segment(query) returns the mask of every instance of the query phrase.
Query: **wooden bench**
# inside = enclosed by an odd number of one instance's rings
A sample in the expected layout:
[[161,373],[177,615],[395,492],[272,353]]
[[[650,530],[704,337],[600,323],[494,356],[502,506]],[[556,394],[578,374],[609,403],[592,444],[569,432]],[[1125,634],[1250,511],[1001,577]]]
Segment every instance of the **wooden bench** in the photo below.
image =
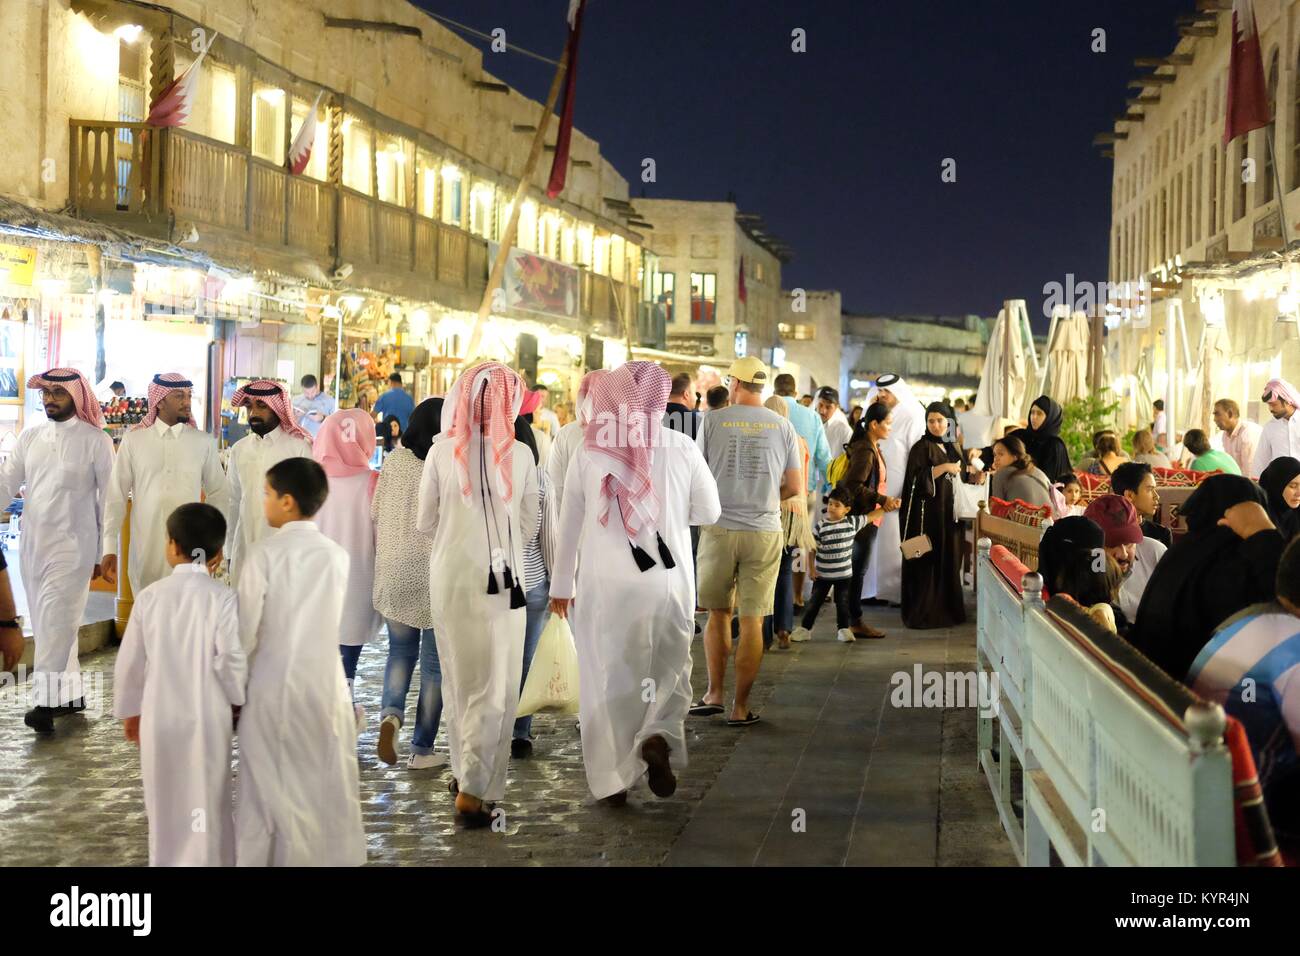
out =
[[[1040,577],[1028,573],[1017,583],[1007,577],[1018,569],[986,538],[979,542],[977,653],[979,666],[997,675],[999,708],[995,718],[979,718],[979,762],[989,779],[1001,819],[1019,859],[1026,865],[1049,865],[1053,852],[1065,865],[1236,865],[1231,759],[1222,738],[1227,723],[1220,706],[1203,701],[1165,675],[1120,638],[1103,630],[1067,599],[1057,596],[1044,606]],[[1012,777],[1018,768],[1024,776],[1022,813],[1013,803]]]

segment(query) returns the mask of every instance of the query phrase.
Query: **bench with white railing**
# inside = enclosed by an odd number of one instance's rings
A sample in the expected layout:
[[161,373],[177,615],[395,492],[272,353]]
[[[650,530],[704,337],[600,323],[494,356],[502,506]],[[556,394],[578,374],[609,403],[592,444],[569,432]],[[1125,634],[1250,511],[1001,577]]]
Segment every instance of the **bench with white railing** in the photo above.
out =
[[[1015,584],[994,563],[988,538],[979,542],[978,649],[979,665],[999,675],[999,707],[996,718],[980,718],[980,763],[989,777],[1001,819],[1020,860],[1027,865],[1049,865],[1052,849],[1065,865],[1236,865],[1231,757],[1222,740],[1226,722],[1221,708],[1203,701],[1170,679],[1123,640],[1099,627],[1064,597],[1042,604],[1040,577],[1031,573]],[[1023,775],[1023,813],[1017,815],[1011,784],[1017,764]]]

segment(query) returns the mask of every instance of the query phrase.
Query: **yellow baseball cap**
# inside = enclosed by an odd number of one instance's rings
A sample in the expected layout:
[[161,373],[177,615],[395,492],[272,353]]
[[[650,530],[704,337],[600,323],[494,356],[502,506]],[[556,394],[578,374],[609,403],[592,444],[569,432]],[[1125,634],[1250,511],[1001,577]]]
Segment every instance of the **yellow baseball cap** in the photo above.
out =
[[769,371],[766,365],[756,357],[748,356],[734,360],[727,372],[728,376],[743,382],[766,385],[769,380]]

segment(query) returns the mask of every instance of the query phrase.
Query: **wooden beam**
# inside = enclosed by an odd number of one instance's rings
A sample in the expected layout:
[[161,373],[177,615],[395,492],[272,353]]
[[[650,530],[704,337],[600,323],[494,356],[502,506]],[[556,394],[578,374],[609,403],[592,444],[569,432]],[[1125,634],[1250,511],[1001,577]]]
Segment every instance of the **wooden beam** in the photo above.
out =
[[1192,54],[1172,54],[1165,57],[1139,57],[1134,60],[1134,66],[1141,68],[1158,68],[1162,66],[1180,66],[1191,65],[1194,59]]
[[1126,100],[1126,105],[1130,107],[1137,106],[1153,105],[1160,103],[1161,97],[1159,93],[1153,94],[1145,94],[1135,97],[1131,97]]
[[512,124],[512,132],[524,132],[535,133],[537,129],[536,125],[528,124]]
[[572,166],[579,167],[590,167],[593,165],[589,160],[575,159],[571,158],[570,162]]
[[1144,77],[1128,82],[1130,87],[1142,88],[1152,85],[1171,85],[1177,81],[1177,76],[1170,74],[1158,74],[1152,73]]
[[1197,11],[1204,13],[1208,13],[1227,12],[1232,10],[1232,0],[1198,0],[1197,5]]
[[1094,146],[1108,145],[1118,141],[1126,140],[1130,135],[1126,132],[1106,132],[1095,135],[1093,142]]
[[1130,111],[1116,118],[1116,122],[1143,122],[1145,118],[1144,114],[1140,112]]
[[414,26],[386,21],[377,21],[349,18],[340,18],[325,16],[325,28],[333,28],[359,30],[371,30],[379,32],[387,32],[413,36],[423,40],[423,34],[420,28]]
[[1108,158],[1113,159],[1115,156],[1113,149],[1108,148],[1100,151],[1099,155],[1103,158]]
[[1218,30],[1217,26],[1212,27],[1206,26],[1186,26],[1179,28],[1179,35],[1185,37],[1214,37],[1218,35]]
[[504,83],[497,83],[481,80],[473,80],[472,85],[476,88],[486,91],[508,93],[511,87]]

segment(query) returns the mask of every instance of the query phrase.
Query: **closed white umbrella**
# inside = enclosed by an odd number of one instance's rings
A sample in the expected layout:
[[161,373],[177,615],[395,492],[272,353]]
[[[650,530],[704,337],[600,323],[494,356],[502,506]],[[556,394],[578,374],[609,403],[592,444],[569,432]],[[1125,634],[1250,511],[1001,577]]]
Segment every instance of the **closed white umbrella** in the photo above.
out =
[[1061,316],[1058,320],[1053,340],[1049,346],[1049,370],[1045,389],[1045,393],[1062,405],[1087,395],[1088,391],[1087,374],[1087,351],[1089,343],[1089,322],[1084,312],[1078,311],[1071,314]]
[[[1025,358],[1021,335],[1015,316],[1002,309],[999,313],[991,334],[974,410],[977,415],[993,419],[1006,418],[1019,421],[1029,398],[1027,394],[1028,384],[1025,372]],[[1009,322],[1014,323],[1009,337],[1005,326]],[[1009,353],[1007,347],[1008,340],[1010,344]],[[1005,387],[1009,380],[1010,388]]]

